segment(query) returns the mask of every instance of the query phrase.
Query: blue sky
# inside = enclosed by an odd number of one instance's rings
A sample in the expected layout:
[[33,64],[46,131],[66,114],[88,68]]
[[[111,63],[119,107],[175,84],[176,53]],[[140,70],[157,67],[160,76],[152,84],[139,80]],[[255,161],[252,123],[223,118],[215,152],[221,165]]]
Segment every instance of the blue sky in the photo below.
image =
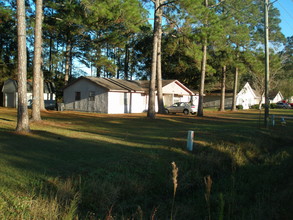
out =
[[280,13],[281,24],[280,24],[282,31],[286,38],[287,37],[293,36],[293,0],[279,0],[275,2],[272,0],[269,2],[273,2],[274,6],[279,9]]

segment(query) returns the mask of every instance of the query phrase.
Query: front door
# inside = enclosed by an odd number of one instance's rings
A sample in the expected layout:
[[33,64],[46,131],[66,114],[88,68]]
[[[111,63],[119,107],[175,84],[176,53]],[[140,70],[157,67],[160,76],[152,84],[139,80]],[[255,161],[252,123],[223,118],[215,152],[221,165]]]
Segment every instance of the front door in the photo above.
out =
[[13,93],[5,93],[5,107],[9,107],[13,108],[16,107],[15,104],[15,94]]

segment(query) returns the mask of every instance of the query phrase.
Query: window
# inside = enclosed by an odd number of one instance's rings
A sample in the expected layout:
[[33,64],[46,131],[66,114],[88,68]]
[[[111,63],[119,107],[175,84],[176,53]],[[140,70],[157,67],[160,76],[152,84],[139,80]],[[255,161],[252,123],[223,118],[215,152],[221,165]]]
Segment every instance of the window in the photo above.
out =
[[95,101],[95,91],[90,91],[89,94],[89,101]]
[[75,101],[79,101],[81,98],[81,92],[75,92]]

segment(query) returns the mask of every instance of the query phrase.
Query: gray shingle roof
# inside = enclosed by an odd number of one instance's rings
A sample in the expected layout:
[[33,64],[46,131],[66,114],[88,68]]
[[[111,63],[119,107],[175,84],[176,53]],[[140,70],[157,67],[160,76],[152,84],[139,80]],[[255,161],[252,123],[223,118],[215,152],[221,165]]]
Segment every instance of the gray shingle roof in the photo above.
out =
[[[110,90],[111,91],[127,91],[144,92],[148,91],[150,82],[147,80],[127,80],[112,78],[108,78],[90,77],[82,77],[80,78],[85,78],[101,86]],[[163,87],[175,81],[176,80],[162,80],[162,85]]]
[[142,92],[144,91],[140,85],[134,82],[129,80],[125,80],[113,78],[107,78],[89,77],[83,77],[81,78],[85,78],[101,86],[110,90],[111,91],[131,91]]
[[[112,78],[105,78],[95,77],[83,76],[67,85],[64,89],[68,87],[78,81],[84,79],[88,80],[110,91],[120,91],[127,92],[131,91],[132,92],[147,93],[149,89],[149,83],[151,83],[147,80],[127,80]],[[183,87],[191,93],[193,94],[194,93],[178,81],[176,80],[162,80],[162,85],[163,87],[171,83],[176,81],[179,85]]]

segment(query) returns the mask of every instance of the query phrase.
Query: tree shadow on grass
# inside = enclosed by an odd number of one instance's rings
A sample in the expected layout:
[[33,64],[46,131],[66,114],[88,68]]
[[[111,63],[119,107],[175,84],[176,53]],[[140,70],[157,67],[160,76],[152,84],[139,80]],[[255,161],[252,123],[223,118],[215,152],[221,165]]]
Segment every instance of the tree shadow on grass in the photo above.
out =
[[[130,147],[126,145],[99,141],[95,141],[76,138],[70,138],[43,131],[34,131],[29,135],[10,134],[10,139],[6,139],[1,147],[1,156],[6,169],[8,173],[12,167],[14,171],[11,175],[11,179],[24,175],[21,182],[15,181],[15,186],[23,184],[24,188],[33,187],[35,192],[44,197],[48,197],[52,193],[61,195],[60,203],[65,204],[63,197],[68,194],[69,199],[73,198],[74,193],[80,193],[82,197],[79,204],[80,214],[84,217],[88,212],[99,213],[100,217],[106,213],[112,204],[118,205],[112,210],[121,214],[121,208],[126,215],[130,216],[135,213],[138,205],[149,214],[153,208],[160,206],[157,215],[164,218],[168,216],[172,199],[171,162],[175,161],[180,168],[180,175],[183,179],[180,183],[183,187],[178,192],[178,203],[182,203],[190,191],[198,190],[198,186],[202,186],[201,193],[203,188],[201,179],[204,175],[217,173],[212,169],[217,168],[220,160],[215,161],[205,159],[184,151],[174,151],[155,147],[151,148]],[[198,176],[191,173],[189,169],[196,168],[197,164],[205,164]],[[181,215],[189,216],[193,214],[193,209],[185,213],[177,212]],[[223,154],[219,152],[215,156],[219,158],[228,158]],[[65,187],[68,177],[73,188]],[[4,131],[0,137],[6,136]],[[71,191],[66,194],[66,190]]]
[[10,121],[14,121],[6,118],[0,118],[0,120],[12,122]]
[[[7,129],[0,133],[2,162],[5,166],[1,170],[10,174],[11,185],[6,184],[5,188],[13,193],[18,186],[22,185],[20,191],[24,194],[28,188],[32,188],[42,197],[47,198],[52,194],[61,198],[56,201],[64,206],[64,200],[72,201],[77,192],[80,196],[78,214],[85,219],[88,214],[96,218],[103,218],[113,205],[112,211],[117,216],[132,217],[137,211],[139,206],[145,212],[144,217],[149,218],[154,208],[158,208],[156,215],[159,219],[167,219],[170,213],[173,191],[170,162],[175,161],[179,169],[178,186],[175,205],[177,219],[204,219],[207,215],[206,202],[204,198],[205,189],[203,177],[211,174],[213,181],[211,204],[212,216],[218,219],[220,203],[219,194],[223,193],[225,204],[224,208],[225,216],[241,219],[241,216],[248,216],[254,219],[276,219],[288,216],[289,206],[285,205],[291,200],[285,196],[289,192],[280,188],[288,189],[288,183],[283,180],[289,176],[292,166],[288,161],[292,156],[280,153],[273,159],[281,161],[279,165],[273,165],[254,164],[249,161],[240,165],[235,162],[235,154],[241,149],[237,146],[231,151],[216,148],[218,138],[211,138],[210,131],[222,133],[220,129],[222,121],[213,126],[209,125],[203,120],[199,121],[186,118],[168,121],[166,127],[170,133],[160,135],[165,138],[166,142],[160,143],[158,132],[161,128],[153,129],[154,124],[159,127],[167,123],[166,121],[148,122],[139,121],[139,125],[146,125],[145,132],[141,134],[137,129],[135,119],[122,120],[120,125],[114,117],[99,122],[93,120],[88,127],[82,120],[74,120],[80,125],[79,129],[69,126],[68,130],[74,137],[70,137],[42,130],[36,130],[28,135],[19,135]],[[193,153],[187,152],[182,148],[185,144],[183,131],[196,128],[196,122],[202,123],[198,129],[198,137],[209,145],[198,143]],[[90,139],[91,135],[105,135],[106,139]],[[112,129],[112,133],[99,133],[104,129]],[[171,132],[179,121],[182,127]],[[100,130],[88,129],[95,125],[99,126]],[[280,190],[284,197],[278,196],[276,190]],[[114,138],[119,139],[115,143],[108,141]],[[126,130],[133,135],[125,136]],[[150,147],[141,147],[141,143]],[[231,132],[231,137],[238,132]],[[162,149],[161,145],[170,146]],[[252,134],[247,132],[244,137]],[[119,138],[126,141],[120,142]],[[126,142],[131,143],[130,147]],[[281,187],[276,187],[281,183]]]

